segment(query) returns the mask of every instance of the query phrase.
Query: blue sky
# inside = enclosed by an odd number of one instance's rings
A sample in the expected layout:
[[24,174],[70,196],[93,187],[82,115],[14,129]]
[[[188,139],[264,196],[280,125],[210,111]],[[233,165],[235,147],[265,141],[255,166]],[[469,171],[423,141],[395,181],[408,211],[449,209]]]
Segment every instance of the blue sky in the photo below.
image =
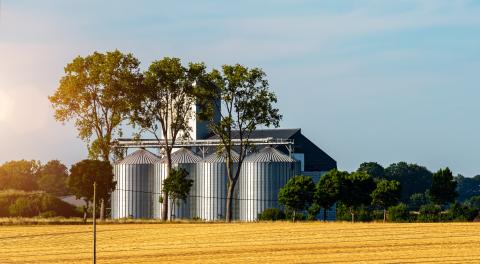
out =
[[239,63],[252,67],[261,67],[267,73],[272,89],[279,97],[278,105],[284,116],[281,127],[290,128],[300,127],[306,135],[334,158],[341,169],[355,170],[362,161],[377,161],[386,166],[393,162],[404,161],[422,164],[433,170],[448,166],[456,173],[472,176],[480,173],[479,103],[480,95],[480,1],[412,0],[384,1],[175,1],[71,1],[40,1],[2,0],[0,17],[0,162],[20,158],[47,160],[56,158],[70,164],[86,157],[85,145],[77,137],[72,124],[61,125],[53,120],[53,112],[46,98],[56,89],[64,66],[77,55],[87,55],[96,50],[101,51],[116,49],[132,53],[140,59],[144,68],[153,60],[166,56],[180,57],[185,61],[203,61],[211,67]]

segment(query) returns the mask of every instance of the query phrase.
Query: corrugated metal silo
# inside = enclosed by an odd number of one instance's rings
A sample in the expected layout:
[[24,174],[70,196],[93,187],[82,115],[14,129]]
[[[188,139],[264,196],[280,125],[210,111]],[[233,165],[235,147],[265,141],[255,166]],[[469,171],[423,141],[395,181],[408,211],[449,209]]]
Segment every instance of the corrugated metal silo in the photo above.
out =
[[152,218],[152,202],[151,195],[154,172],[154,164],[160,160],[157,156],[146,150],[140,149],[129,155],[122,160],[114,164],[114,179],[117,183],[116,188],[112,193],[111,198],[111,213],[113,219],[126,218]]
[[278,202],[278,195],[279,191],[286,183],[290,178],[300,173],[300,166],[299,162],[271,147],[267,147],[246,157],[241,169],[241,173],[238,184],[239,196],[239,219],[242,221],[254,221],[258,219],[258,214],[269,208],[282,208]]
[[[213,153],[202,160],[197,166],[197,179],[196,192],[197,196],[196,217],[208,221],[212,221],[225,219],[226,213],[226,204],[228,180],[226,158],[226,153],[217,154],[219,153]],[[239,157],[237,153],[233,152],[234,171],[232,172],[235,173],[236,171],[235,167],[238,166],[238,161]],[[234,206],[236,201],[234,199]]]
[[[188,178],[194,180],[188,197],[186,202],[182,201],[178,201],[174,206],[174,210],[172,211],[173,202],[169,199],[168,214],[168,218],[180,219],[185,218],[190,218],[195,215],[196,189],[196,165],[202,158],[186,148],[181,148],[171,154],[173,168],[184,168],[189,174]],[[152,198],[153,202],[153,212],[154,218],[161,218],[162,204],[159,202],[162,195],[163,180],[167,178],[168,174],[167,161],[169,160],[165,157],[155,164],[155,175],[153,181],[153,192],[154,194]]]

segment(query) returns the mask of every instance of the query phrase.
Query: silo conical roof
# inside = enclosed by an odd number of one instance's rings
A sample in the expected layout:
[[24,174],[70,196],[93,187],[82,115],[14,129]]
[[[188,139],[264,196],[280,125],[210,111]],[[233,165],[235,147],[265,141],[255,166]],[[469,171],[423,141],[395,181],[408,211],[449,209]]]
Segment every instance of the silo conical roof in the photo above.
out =
[[159,161],[160,159],[159,157],[149,151],[148,151],[144,149],[140,149],[136,151],[127,156],[123,159],[115,163],[116,164],[152,164]]
[[[171,154],[172,164],[191,163],[196,163],[200,161],[201,157],[195,154],[191,151],[185,148],[180,148],[180,149],[176,151]],[[168,161],[166,156],[164,156],[161,160],[162,163],[167,163],[167,161]]]
[[[209,155],[203,159],[202,158],[202,162],[215,163],[225,163],[227,159],[226,152],[226,151],[221,152],[223,153],[216,153],[216,152]],[[238,162],[239,160],[239,156],[236,152],[232,150],[232,156],[233,162]]]
[[253,153],[245,158],[244,162],[295,162],[297,161],[287,155],[272,147],[266,147],[257,152],[258,153]]

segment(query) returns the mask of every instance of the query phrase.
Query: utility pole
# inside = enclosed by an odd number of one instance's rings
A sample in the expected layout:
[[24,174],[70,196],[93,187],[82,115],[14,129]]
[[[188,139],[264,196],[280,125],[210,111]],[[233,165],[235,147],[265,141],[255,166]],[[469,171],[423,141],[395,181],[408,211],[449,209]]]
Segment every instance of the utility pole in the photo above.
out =
[[96,182],[94,182],[93,187],[93,226],[93,264],[96,264]]

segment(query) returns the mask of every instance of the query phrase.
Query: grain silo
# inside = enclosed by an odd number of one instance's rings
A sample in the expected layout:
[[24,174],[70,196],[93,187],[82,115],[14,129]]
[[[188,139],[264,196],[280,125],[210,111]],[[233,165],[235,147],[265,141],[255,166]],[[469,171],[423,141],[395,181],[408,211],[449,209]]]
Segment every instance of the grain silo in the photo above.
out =
[[[226,153],[213,153],[202,160],[197,166],[197,177],[196,192],[197,196],[196,205],[196,217],[208,221],[213,221],[225,219],[226,213],[226,204],[228,180],[227,172]],[[232,153],[234,173],[236,172],[239,157],[237,153]],[[235,201],[234,199],[234,209],[235,207]]]
[[239,198],[239,219],[242,221],[254,221],[258,219],[258,214],[269,208],[282,208],[278,202],[278,195],[279,191],[286,183],[290,178],[300,173],[300,167],[299,162],[284,154],[272,147],[265,147],[258,152],[246,157],[241,169],[241,173],[238,184]]
[[119,161],[114,164],[114,181],[116,181],[116,189],[112,192],[111,199],[111,213],[113,219],[126,218],[152,218],[152,204],[151,187],[153,182],[154,172],[154,164],[160,160],[157,156],[146,150],[140,149],[127,156],[123,160]]
[[[186,201],[178,201],[174,205],[172,200],[169,198],[168,213],[168,218],[178,219],[187,218],[191,218],[191,216],[195,215],[195,201],[196,196],[195,192],[196,186],[196,163],[202,159],[191,151],[185,148],[180,148],[171,154],[172,164],[172,168],[184,168],[189,174],[188,178],[194,180],[193,185]],[[163,157],[160,161],[155,164],[155,175],[153,179],[153,218],[161,218],[162,206],[159,198],[163,196],[162,194],[163,180],[167,178],[168,174],[168,170],[167,166],[168,161],[166,157]]]

